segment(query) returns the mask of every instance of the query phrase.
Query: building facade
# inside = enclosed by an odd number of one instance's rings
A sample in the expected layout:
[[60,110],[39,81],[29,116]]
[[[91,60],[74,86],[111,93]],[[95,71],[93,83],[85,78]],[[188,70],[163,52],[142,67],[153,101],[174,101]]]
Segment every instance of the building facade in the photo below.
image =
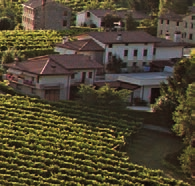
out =
[[163,37],[172,40],[180,40],[180,42],[195,43],[195,7],[189,7],[189,11],[186,15],[182,15],[176,14],[172,12],[168,12],[159,16],[158,23],[157,36],[159,37]]
[[176,42],[155,37],[145,32],[141,31],[121,31],[119,32],[91,32],[87,35],[79,36],[77,41],[70,42],[68,41],[60,44],[56,44],[55,51],[61,54],[77,53],[81,53],[85,55],[89,55],[97,61],[102,64],[103,64],[105,69],[109,63],[112,63],[113,57],[116,56],[122,60],[124,65],[123,72],[140,72],[144,71],[146,66],[149,66],[151,62],[162,60],[169,60],[173,58],[181,58],[183,54],[184,43]]
[[100,64],[90,59],[86,56],[82,55],[51,55],[49,56],[43,56],[30,59],[24,62],[16,62],[9,64],[4,65],[7,69],[6,75],[5,73],[2,78],[8,80],[11,87],[20,92],[29,95],[34,95],[38,96],[43,99],[54,101],[63,100],[67,100],[70,98],[70,94],[71,86],[77,86],[80,84],[84,84],[93,85],[97,70],[103,67]]
[[66,7],[63,5],[52,0],[39,0],[33,1],[35,0],[29,0],[29,1],[23,4],[22,24],[25,30],[31,30],[44,29],[61,30],[66,29],[70,27],[71,11],[68,7]]

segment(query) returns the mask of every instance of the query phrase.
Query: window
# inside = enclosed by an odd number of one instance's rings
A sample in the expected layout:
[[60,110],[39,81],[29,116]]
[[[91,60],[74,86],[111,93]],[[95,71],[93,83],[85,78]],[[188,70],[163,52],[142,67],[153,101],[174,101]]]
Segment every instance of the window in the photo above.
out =
[[124,56],[128,56],[128,50],[124,50]]
[[67,20],[63,20],[63,26],[67,26]]
[[109,43],[108,48],[112,48],[112,44],[110,44]]
[[185,22],[185,28],[187,28],[187,22]]
[[190,18],[193,20],[195,20],[195,16],[194,15]]
[[193,34],[189,34],[189,40],[192,40],[193,38]]
[[163,24],[163,19],[161,19],[161,24]]
[[136,66],[137,64],[137,62],[133,62],[132,66]]
[[186,33],[185,31],[182,35],[182,38],[186,38]]
[[136,48],[134,51],[134,56],[135,58],[138,54],[138,50]]
[[148,50],[146,49],[144,49],[143,54],[143,56],[147,56]]
[[36,94],[36,89],[35,88],[31,88],[31,92],[32,94]]
[[190,27],[193,29],[193,24],[192,22]]
[[67,16],[68,12],[67,14],[67,11],[64,11],[63,14],[63,16]]
[[128,46],[128,43],[126,43],[125,46]]
[[176,26],[179,26],[179,21],[177,21],[176,24]]
[[163,34],[163,30],[160,30],[160,35],[162,35]]
[[87,15],[85,16],[90,17],[90,12],[87,12]]
[[72,74],[71,77],[71,79],[74,79],[75,78],[75,74]]
[[167,24],[169,24],[169,20],[167,20]]
[[92,78],[92,72],[89,72],[88,74],[88,78]]
[[142,66],[146,66],[147,64],[147,62],[142,62]]
[[156,55],[156,48],[153,48],[153,55]]

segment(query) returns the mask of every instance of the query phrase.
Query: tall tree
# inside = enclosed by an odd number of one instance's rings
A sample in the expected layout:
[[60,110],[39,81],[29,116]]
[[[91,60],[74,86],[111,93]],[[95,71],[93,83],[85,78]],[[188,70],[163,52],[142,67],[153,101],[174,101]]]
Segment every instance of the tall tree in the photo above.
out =
[[138,25],[138,23],[133,19],[132,14],[130,11],[128,14],[127,12],[125,23],[126,21],[125,26],[127,31],[133,30],[137,30],[136,29]]
[[153,105],[152,106],[153,110],[157,112],[160,112],[166,116],[171,124],[170,126],[171,128],[173,124],[172,115],[176,108],[179,104],[179,97],[183,96],[185,99],[186,95],[186,91],[188,87],[188,86],[191,82],[190,75],[191,63],[190,59],[186,58],[183,59],[182,58],[179,62],[178,61],[174,67],[174,71],[172,76],[167,79],[168,83],[167,84],[163,83],[161,85],[161,96],[157,99],[155,104]]

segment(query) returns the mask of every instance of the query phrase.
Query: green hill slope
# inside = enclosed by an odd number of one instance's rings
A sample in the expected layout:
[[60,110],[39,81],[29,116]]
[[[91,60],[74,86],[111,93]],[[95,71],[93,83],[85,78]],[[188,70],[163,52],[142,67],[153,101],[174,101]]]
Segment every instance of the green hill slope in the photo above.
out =
[[[113,149],[116,145],[125,143],[123,137],[131,133],[136,127],[136,123],[131,122],[131,117],[127,115],[123,116],[117,115],[113,113],[80,106],[76,103],[71,102],[57,103],[48,103],[35,98],[27,98],[18,96],[4,95],[0,95],[0,185],[94,185],[189,185],[181,181],[162,177],[162,171],[158,170],[153,170],[130,163],[126,153],[117,151]],[[126,116],[127,120],[123,119]]]

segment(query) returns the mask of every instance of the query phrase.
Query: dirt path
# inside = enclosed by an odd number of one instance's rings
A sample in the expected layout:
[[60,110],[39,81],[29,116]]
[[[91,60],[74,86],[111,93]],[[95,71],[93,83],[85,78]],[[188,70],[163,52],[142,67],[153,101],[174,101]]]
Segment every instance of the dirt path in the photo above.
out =
[[164,157],[168,154],[176,152],[181,149],[182,145],[182,141],[178,138],[166,133],[154,131],[154,130],[143,129],[134,137],[133,142],[130,143],[127,149],[127,152],[129,156],[131,161],[134,163],[145,166],[149,168],[155,169],[159,169],[163,170],[166,176],[170,178],[182,179],[181,178],[181,174],[178,175],[175,171],[171,170],[165,165],[164,161]]

